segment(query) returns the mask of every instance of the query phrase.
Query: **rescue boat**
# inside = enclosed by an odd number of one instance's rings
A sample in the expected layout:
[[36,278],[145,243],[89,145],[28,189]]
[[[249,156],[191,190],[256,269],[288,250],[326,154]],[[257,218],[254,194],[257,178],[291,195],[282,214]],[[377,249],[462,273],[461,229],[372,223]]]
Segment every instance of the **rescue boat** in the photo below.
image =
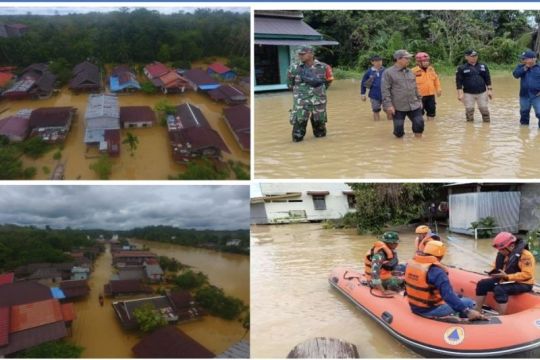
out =
[[[450,317],[441,320],[420,316],[411,312],[405,292],[389,296],[381,294],[378,290],[371,289],[362,272],[351,268],[339,267],[334,269],[329,277],[329,283],[378,323],[395,338],[414,351],[426,357],[463,357],[476,358],[499,357],[531,357],[538,358],[540,354],[540,292],[536,289],[531,292],[510,297],[506,315],[500,316],[496,313],[487,320],[475,321]],[[457,293],[474,299],[476,283],[487,275],[448,266],[450,280]],[[495,303],[491,293],[486,299],[487,305],[493,307]]]

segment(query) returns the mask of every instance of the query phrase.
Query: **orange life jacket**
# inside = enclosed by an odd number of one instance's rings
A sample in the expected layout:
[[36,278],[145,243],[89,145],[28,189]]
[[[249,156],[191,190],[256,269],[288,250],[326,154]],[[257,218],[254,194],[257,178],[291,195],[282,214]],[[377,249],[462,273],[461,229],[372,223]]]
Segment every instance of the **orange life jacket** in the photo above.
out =
[[427,236],[425,238],[420,241],[417,236],[416,240],[415,238],[415,243],[416,251],[419,252],[423,252],[425,247],[429,241],[435,240],[431,237]]
[[430,308],[444,304],[444,300],[442,298],[438,289],[427,282],[427,278],[428,272],[431,266],[438,266],[447,272],[446,268],[441,264],[436,257],[429,255],[422,255],[416,254],[413,259],[409,260],[407,266],[405,274],[405,285],[409,303],[416,306],[424,308]]
[[394,253],[384,242],[380,241],[376,241],[371,249],[366,253],[364,261],[365,268],[364,268],[366,279],[370,282],[372,273],[371,271],[372,263],[371,259],[373,255],[381,251],[383,251],[386,257],[386,260],[381,268],[380,273],[380,280],[386,280],[392,277],[391,270],[387,268],[384,264],[389,264],[395,258]]

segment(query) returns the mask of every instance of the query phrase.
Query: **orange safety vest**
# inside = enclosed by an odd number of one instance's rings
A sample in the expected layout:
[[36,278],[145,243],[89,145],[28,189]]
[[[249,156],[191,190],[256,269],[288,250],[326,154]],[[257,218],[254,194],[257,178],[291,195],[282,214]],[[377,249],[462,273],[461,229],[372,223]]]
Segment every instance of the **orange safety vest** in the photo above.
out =
[[424,308],[430,308],[444,304],[444,300],[442,298],[438,289],[427,282],[427,275],[431,266],[438,266],[447,272],[446,268],[441,264],[436,257],[429,255],[420,255],[416,254],[413,259],[409,260],[407,266],[405,274],[405,283],[406,291],[409,303],[416,306]]
[[419,66],[414,67],[411,71],[416,75],[416,79],[418,91],[421,96],[425,96],[436,95],[437,91],[441,91],[441,87],[439,78],[434,68],[430,65],[425,71]]
[[[372,275],[371,268],[372,266],[371,257],[375,254],[381,251],[385,253],[387,259],[384,263],[390,262],[394,257],[394,253],[384,242],[380,241],[376,241],[371,249],[367,251],[364,261],[365,268],[364,269],[366,278],[369,282],[371,279],[371,273]],[[380,280],[386,280],[392,277],[391,271],[381,267],[380,276]]]

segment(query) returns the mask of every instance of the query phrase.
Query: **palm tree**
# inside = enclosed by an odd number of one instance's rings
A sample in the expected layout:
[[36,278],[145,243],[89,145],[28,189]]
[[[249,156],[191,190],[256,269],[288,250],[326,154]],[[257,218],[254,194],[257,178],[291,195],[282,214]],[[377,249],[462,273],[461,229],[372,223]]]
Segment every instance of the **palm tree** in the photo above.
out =
[[131,156],[134,156],[134,152],[137,148],[139,141],[138,137],[129,132],[128,131],[126,139],[121,143],[126,144],[130,147],[130,152]]

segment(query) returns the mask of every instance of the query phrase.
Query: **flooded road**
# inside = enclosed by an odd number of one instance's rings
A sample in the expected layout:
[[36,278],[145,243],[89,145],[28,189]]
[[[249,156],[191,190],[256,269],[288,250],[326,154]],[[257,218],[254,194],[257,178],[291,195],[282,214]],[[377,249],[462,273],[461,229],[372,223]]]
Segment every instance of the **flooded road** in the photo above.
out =
[[519,82],[510,76],[493,76],[494,99],[490,104],[491,124],[483,124],[477,109],[474,123],[466,123],[463,104],[457,101],[454,78],[442,76],[443,95],[437,99],[437,119],[426,123],[423,139],[415,139],[411,132],[411,122],[407,119],[405,128],[406,136],[397,140],[392,134],[392,122],[387,120],[373,121],[369,100],[363,103],[360,98],[360,85],[358,80],[335,80],[328,92],[328,134],[326,138],[318,139],[313,137],[310,124],[304,141],[296,144],[291,141],[291,127],[288,120],[288,113],[293,99],[290,92],[256,95],[255,102],[255,175],[259,178],[489,178],[538,178],[540,174],[536,153],[540,143],[537,120],[532,114],[530,128],[519,126]]
[[[128,131],[139,138],[139,144],[132,158],[127,145],[121,145],[121,155],[117,158],[113,158],[113,166],[110,180],[165,180],[171,175],[177,175],[185,170],[185,166],[177,164],[173,160],[166,127],[162,127],[159,123],[150,128],[128,129],[121,129],[121,139],[124,140]],[[93,158],[85,158],[86,148],[84,141],[84,116],[86,111],[88,94],[74,95],[65,87],[61,93],[48,99],[42,100],[3,101],[0,107],[9,109],[0,115],[0,119],[9,116],[24,108],[34,109],[39,107],[62,106],[72,106],[77,108],[77,115],[63,147],[61,162],[65,162],[65,179],[72,180],[78,179],[91,180],[97,180],[95,172],[89,169],[89,165],[97,160]],[[223,161],[234,160],[249,165],[250,159],[249,154],[241,150],[222,118],[223,105],[212,100],[204,94],[189,91],[183,94],[160,95],[147,95],[139,93],[118,95],[119,106],[139,106],[146,105],[153,108],[158,101],[165,99],[174,106],[186,102],[199,106],[211,125],[222,137],[231,153],[223,153]],[[37,173],[34,179],[49,179],[50,174],[43,167],[47,167],[51,173],[58,162],[52,158],[56,148],[38,159],[23,158],[25,167],[32,166],[36,167]]]
[[[252,310],[251,348],[252,358],[284,358],[295,345],[314,337],[334,337],[357,345],[362,358],[407,358],[419,356],[401,344],[329,285],[327,279],[331,269],[339,265],[363,268],[363,256],[376,239],[372,236],[361,236],[356,234],[356,230],[324,230],[320,224],[292,224],[294,225],[251,226],[252,241],[251,254],[257,265],[252,267],[252,299],[255,306]],[[490,268],[489,264],[495,257],[495,251],[490,245],[491,239],[483,239],[476,242],[471,238],[455,234],[449,236],[443,233],[443,238],[449,247],[443,263],[465,267],[472,270],[482,271]],[[413,256],[414,242],[414,228],[400,231],[401,242],[397,250],[401,262]],[[537,268],[536,278],[540,277],[540,269]]]
[[[112,257],[107,245],[107,251],[97,259],[94,271],[91,275],[90,281],[91,293],[85,300],[74,303],[77,315],[77,319],[73,322],[73,335],[68,339],[85,348],[82,357],[91,358],[129,358],[133,356],[131,349],[141,339],[136,332],[129,332],[122,329],[115,315],[111,304],[114,299],[106,298],[104,306],[100,307],[98,297],[103,290],[103,285],[109,281],[113,271],[112,264]],[[219,276],[210,276],[210,281],[216,285],[224,288],[227,294],[240,297],[245,303],[249,304],[249,258],[244,256],[244,260],[220,256],[220,253],[210,252],[206,254],[195,255],[191,258],[197,259],[197,269],[209,274],[221,268],[223,282],[218,284]],[[245,332],[240,322],[236,321],[228,321],[211,316],[206,316],[202,320],[178,325],[179,328],[215,354],[219,354],[241,339]],[[185,264],[190,262],[177,255],[182,254],[189,256],[191,248],[187,248],[168,244],[162,248],[156,243],[149,243],[151,250],[159,254],[174,257]],[[227,288],[236,289],[236,294],[230,293]],[[208,269],[204,266],[212,264],[213,257],[214,267]],[[123,297],[124,298],[140,298],[140,296]],[[245,293],[245,299],[240,296]],[[249,333],[246,338],[249,339]]]

